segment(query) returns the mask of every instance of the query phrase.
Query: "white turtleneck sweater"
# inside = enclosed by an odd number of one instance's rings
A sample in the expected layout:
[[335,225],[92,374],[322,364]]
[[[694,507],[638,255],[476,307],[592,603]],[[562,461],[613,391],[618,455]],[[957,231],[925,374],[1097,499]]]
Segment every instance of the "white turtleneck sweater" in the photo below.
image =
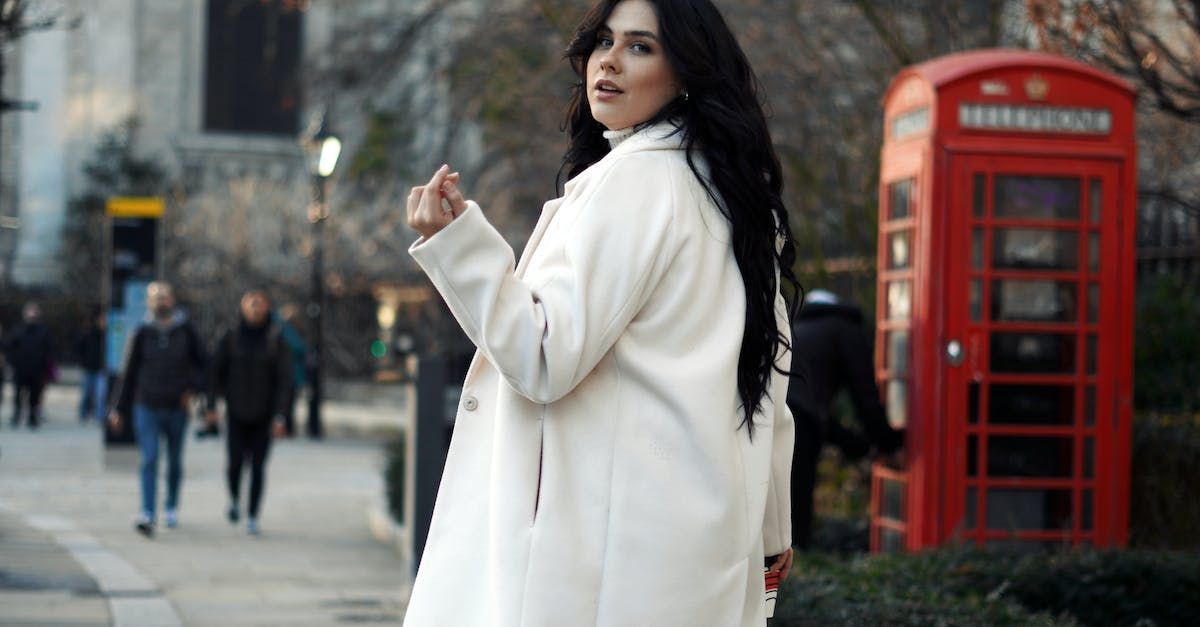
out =
[[608,130],[603,132],[603,136],[610,143],[610,149],[614,149],[624,141],[636,133],[636,126],[632,126],[623,129],[615,130]]

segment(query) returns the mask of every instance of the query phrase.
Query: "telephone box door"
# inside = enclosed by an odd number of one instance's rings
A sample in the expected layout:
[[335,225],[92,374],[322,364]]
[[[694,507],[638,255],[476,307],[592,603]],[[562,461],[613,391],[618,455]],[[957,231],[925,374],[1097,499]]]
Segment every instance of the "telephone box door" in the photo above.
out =
[[1118,309],[1120,280],[1119,251],[1119,166],[1113,161],[1007,156],[951,155],[947,245],[946,266],[947,297],[942,343],[947,425],[945,518],[940,524],[947,535],[992,545],[1110,544],[1115,530],[1104,528],[1113,517],[1099,514],[1116,506],[1100,475],[1109,471],[1096,460],[1109,459],[1117,429],[1112,370],[1121,356],[1115,355],[1118,343],[1109,339],[1119,332]]

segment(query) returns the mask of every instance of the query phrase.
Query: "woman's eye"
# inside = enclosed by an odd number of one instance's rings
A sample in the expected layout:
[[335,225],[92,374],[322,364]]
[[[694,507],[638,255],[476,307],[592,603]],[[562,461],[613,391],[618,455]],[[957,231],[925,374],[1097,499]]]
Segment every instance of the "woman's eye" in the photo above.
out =
[[612,47],[613,43],[612,39],[605,37],[598,37],[596,47],[601,48],[607,49]]
[[642,43],[636,43],[631,46],[631,49],[638,53],[647,54],[651,52],[650,47]]

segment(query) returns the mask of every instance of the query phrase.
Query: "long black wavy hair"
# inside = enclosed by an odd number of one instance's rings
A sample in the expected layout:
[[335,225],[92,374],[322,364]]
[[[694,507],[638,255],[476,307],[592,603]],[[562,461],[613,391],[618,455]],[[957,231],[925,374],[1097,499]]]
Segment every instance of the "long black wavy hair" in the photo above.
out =
[[[790,348],[787,337],[777,325],[775,299],[780,277],[795,289],[788,314],[792,318],[804,293],[792,270],[795,249],[782,196],[782,169],[769,134],[758,80],[745,54],[717,8],[708,0],[648,0],[655,10],[666,56],[686,94],[670,102],[641,127],[664,121],[672,121],[683,134],[688,166],[731,225],[733,252],[745,285],[746,319],[738,366],[737,386],[744,415],[741,423],[753,438],[753,417],[768,394],[772,369],[785,372],[775,364],[780,351]],[[593,118],[587,98],[587,62],[597,44],[597,34],[621,0],[600,0],[579,23],[565,56],[580,79],[572,94],[563,125],[571,137],[558,180],[571,179],[605,156],[611,148],[602,133],[607,129]],[[709,166],[707,178],[697,166],[697,155]]]

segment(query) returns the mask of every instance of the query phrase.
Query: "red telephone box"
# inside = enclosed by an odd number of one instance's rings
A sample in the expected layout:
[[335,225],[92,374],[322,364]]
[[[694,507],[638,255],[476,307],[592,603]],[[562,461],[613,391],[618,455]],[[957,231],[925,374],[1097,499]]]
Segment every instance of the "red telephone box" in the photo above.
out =
[[897,470],[876,464],[872,476],[871,543],[873,551],[914,550],[956,539],[982,544],[1024,547],[1125,544],[1128,524],[1134,267],[1135,148],[1132,89],[1125,81],[1080,63],[1051,55],[1023,51],[985,50],[950,55],[905,69],[893,81],[885,97],[885,135],[881,166],[876,356],[877,375],[891,422],[906,427],[906,467]]

